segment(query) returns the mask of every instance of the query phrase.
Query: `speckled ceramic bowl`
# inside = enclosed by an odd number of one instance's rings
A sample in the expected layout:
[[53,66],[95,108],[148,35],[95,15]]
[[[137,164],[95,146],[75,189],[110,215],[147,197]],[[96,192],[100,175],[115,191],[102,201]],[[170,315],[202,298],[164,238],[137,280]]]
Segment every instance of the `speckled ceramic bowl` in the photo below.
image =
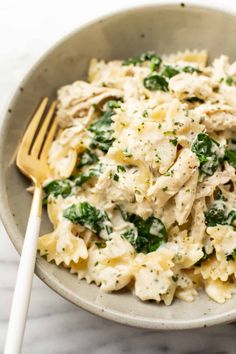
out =
[[[224,53],[235,59],[236,55],[235,35],[236,31],[236,5],[231,1],[218,2],[199,0],[195,2],[187,0],[187,4],[164,1],[157,4],[126,10],[98,20],[76,31],[64,39],[47,53],[33,68],[19,87],[10,103],[1,128],[0,143],[0,209],[2,220],[15,247],[20,253],[23,242],[23,237],[30,208],[31,197],[25,190],[29,183],[18,171],[15,166],[15,156],[17,147],[22,137],[24,130],[40,99],[44,96],[54,98],[57,88],[72,81],[85,78],[89,59],[95,57],[108,59],[125,58],[147,50],[155,50],[158,54],[174,52],[186,48],[208,49],[211,57]],[[36,266],[36,274],[47,284],[58,293],[75,304],[100,316],[129,325],[154,329],[178,329],[200,327],[236,320],[236,297],[222,305],[217,304],[209,299],[205,294],[201,293],[193,303],[186,303],[176,300],[171,306],[167,307],[153,303],[143,303],[127,292],[104,294],[94,284],[89,285],[84,281],[80,281],[66,270],[55,265],[47,263],[45,259],[38,256]],[[43,219],[41,233],[47,232],[50,226],[45,212]]]

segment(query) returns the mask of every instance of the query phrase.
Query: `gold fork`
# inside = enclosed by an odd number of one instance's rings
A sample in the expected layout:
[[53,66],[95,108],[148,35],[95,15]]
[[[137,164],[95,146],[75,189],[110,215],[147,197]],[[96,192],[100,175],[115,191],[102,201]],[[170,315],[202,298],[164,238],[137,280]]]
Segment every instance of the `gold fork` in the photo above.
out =
[[34,184],[34,193],[28,222],[20,261],[15,289],[12,303],[4,354],[15,354],[20,353],[21,349],[30,297],[37,249],[37,242],[39,234],[41,220],[42,206],[42,182],[51,175],[47,161],[48,150],[56,133],[57,127],[57,121],[54,115],[56,103],[54,101],[47,110],[48,102],[48,98],[44,98],[41,102],[28,127],[25,133],[17,154],[16,162],[17,166],[23,174],[30,178]]

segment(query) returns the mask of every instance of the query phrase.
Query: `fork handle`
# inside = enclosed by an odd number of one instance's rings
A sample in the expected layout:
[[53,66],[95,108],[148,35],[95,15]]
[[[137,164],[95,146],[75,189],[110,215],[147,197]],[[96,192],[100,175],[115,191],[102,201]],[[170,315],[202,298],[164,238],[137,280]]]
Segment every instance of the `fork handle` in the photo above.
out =
[[41,186],[37,186],[35,189],[31,209],[26,231],[17,277],[15,289],[12,304],[8,328],[5,346],[4,354],[19,354],[21,350],[23,339],[31,292],[37,248],[37,242],[40,229],[42,205],[42,190]]

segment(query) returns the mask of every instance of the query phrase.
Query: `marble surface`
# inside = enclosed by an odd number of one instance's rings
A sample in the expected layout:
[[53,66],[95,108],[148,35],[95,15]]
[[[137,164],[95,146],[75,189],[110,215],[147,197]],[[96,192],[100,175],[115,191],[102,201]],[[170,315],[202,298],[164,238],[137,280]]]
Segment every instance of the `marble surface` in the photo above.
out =
[[[24,344],[22,352],[26,354],[74,354],[78,353],[87,354],[115,354],[126,353],[145,354],[150,353],[165,354],[232,354],[236,352],[235,346],[236,342],[235,336],[236,324],[227,325],[197,330],[172,332],[157,332],[127,327],[99,318],[84,311],[67,302],[51,290],[35,276],[28,319],[26,328]],[[47,48],[56,40],[81,24],[91,19],[110,11],[130,5],[145,2],[136,0],[100,0],[87,0],[83,2],[79,0],[49,0],[34,1],[24,0],[0,0],[0,7],[0,111],[4,107],[14,87],[28,69]],[[19,259],[19,257],[0,223],[0,353],[2,353],[7,328],[7,324]]]

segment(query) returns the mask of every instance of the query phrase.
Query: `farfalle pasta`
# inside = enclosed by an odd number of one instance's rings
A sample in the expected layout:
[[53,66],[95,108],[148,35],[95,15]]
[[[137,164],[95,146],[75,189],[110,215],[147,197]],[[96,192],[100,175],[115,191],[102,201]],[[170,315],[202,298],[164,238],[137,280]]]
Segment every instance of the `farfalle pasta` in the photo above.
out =
[[50,234],[39,237],[38,248],[41,255],[54,262],[67,268],[80,279],[84,279],[89,283],[93,282],[103,290],[109,292],[127,288],[142,301],[153,300],[170,305],[175,297],[184,301],[193,301],[203,286],[208,297],[222,304],[236,292],[236,191],[236,62],[231,64],[228,57],[222,55],[208,65],[206,51],[187,51],[161,57],[152,52],[143,53],[136,57],[108,62],[96,59],[91,60],[88,72],[88,82],[78,81],[58,89],[57,113],[60,130],[49,151],[48,162],[52,176],[44,182],[44,202],[54,229]]

